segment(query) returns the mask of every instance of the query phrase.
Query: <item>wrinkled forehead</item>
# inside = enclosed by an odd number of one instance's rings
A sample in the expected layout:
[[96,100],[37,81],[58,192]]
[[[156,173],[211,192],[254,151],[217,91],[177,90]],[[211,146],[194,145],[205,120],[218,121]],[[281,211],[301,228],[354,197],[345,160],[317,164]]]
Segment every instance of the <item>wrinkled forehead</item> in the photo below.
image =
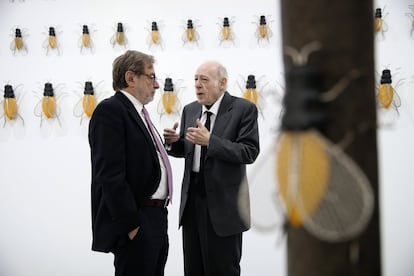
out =
[[217,73],[216,66],[214,63],[208,63],[201,65],[196,71],[195,76],[202,77],[206,77],[215,79],[217,77]]

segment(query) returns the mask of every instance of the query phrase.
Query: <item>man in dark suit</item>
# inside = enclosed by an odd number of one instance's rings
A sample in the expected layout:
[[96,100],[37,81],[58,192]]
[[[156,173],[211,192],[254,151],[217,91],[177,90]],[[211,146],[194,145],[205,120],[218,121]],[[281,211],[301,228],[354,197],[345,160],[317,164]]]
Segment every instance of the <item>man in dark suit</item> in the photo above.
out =
[[170,191],[168,187],[171,174],[168,159],[164,160],[156,143],[156,139],[161,139],[151,134],[151,123],[146,121],[145,114],[145,105],[153,100],[155,90],[159,88],[153,68],[154,57],[135,51],[128,51],[113,61],[113,87],[116,92],[115,95],[101,102],[94,112],[89,125],[89,141],[91,150],[92,172],[91,197],[92,201],[92,231],[93,235],[92,250],[104,252],[112,252],[114,256],[115,276],[134,276],[138,275],[155,276],[163,275],[169,247],[167,232],[167,207]]
[[258,112],[255,105],[244,99],[232,96],[226,91],[227,81],[227,71],[222,65],[213,61],[202,64],[197,70],[195,76],[195,86],[197,101],[191,103],[184,107],[179,134],[176,133],[177,123],[170,129],[164,129],[164,137],[167,144],[169,154],[176,157],[185,157],[185,168],[182,186],[179,222],[183,230],[184,270],[186,276],[227,276],[240,275],[240,262],[242,251],[242,232],[250,228],[250,212],[242,212],[242,208],[249,210],[249,196],[246,178],[246,164],[254,163],[259,153],[259,139],[257,118]]

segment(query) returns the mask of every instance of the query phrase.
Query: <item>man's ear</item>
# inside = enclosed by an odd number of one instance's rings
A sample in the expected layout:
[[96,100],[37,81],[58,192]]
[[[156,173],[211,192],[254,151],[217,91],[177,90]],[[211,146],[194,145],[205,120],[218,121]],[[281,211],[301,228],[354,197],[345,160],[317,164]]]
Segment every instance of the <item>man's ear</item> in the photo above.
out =
[[227,78],[222,78],[219,82],[219,86],[220,90],[222,90],[226,87],[227,83]]
[[133,87],[134,82],[134,78],[136,75],[135,73],[131,71],[127,71],[125,74],[125,80],[128,85],[128,87],[132,85]]

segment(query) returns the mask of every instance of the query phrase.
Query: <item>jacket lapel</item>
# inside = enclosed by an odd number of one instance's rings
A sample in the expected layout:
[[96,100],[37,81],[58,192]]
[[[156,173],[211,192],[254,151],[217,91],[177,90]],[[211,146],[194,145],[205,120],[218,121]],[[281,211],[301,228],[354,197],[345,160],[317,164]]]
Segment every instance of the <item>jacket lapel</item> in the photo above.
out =
[[153,146],[156,151],[155,146],[153,140],[145,124],[141,118],[136,109],[129,99],[122,93],[122,92],[118,91],[115,94],[115,96],[125,107],[127,111],[132,119],[138,126],[144,134],[145,137],[148,143]]
[[231,113],[229,112],[232,108],[232,100],[230,94],[226,91],[224,95],[218,111],[218,112],[214,125],[212,132],[214,134],[218,136],[222,136],[222,134],[228,122],[231,117]]

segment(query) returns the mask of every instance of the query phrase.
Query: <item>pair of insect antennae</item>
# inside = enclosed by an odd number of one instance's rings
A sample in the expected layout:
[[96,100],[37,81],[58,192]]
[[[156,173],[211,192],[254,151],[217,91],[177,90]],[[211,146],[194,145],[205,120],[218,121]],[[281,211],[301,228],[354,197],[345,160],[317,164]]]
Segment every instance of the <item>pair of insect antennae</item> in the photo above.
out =
[[311,53],[319,50],[322,48],[322,44],[316,40],[305,45],[299,50],[296,49],[290,46],[285,46],[284,52],[286,56],[287,55],[290,56],[294,65],[299,66],[303,66],[307,64],[308,58]]
[[[284,53],[292,58],[293,64],[297,66],[304,66],[307,64],[310,54],[321,49],[323,45],[318,41],[314,41],[305,45],[299,50],[296,49],[290,46],[285,46]],[[359,69],[353,69],[346,75],[339,80],[330,90],[325,92],[320,95],[320,100],[323,102],[328,102],[332,101],[338,97],[345,89],[352,80],[359,78],[362,75]]]

